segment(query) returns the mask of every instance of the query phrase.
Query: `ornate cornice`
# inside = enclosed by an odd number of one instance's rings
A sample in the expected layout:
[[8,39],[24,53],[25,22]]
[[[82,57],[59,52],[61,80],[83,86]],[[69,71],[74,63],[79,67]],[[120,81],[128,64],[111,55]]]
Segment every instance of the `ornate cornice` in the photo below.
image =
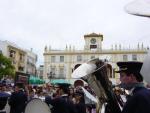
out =
[[136,50],[110,50],[96,51],[83,51],[85,50],[81,51],[72,51],[68,52],[64,51],[56,51],[58,52],[54,51],[49,52],[42,54],[45,55],[70,55],[85,54],[143,54],[147,53],[147,50],[138,50],[134,49]]
[[101,34],[92,33],[90,34],[84,35],[84,38],[89,37],[103,37],[103,35]]

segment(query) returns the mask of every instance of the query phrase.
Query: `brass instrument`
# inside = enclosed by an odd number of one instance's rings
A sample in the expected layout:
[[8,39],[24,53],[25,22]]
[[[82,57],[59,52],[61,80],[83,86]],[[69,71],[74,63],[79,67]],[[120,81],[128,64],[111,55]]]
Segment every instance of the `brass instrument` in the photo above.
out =
[[72,77],[75,78],[81,78],[86,81],[89,85],[94,91],[97,96],[98,97],[100,110],[102,110],[102,106],[105,106],[105,113],[121,113],[121,110],[118,103],[114,91],[113,93],[113,89],[111,81],[109,79],[109,75],[112,74],[112,69],[111,65],[107,63],[108,62],[102,60],[98,58],[96,59],[90,60],[89,62],[85,63],[80,66],[72,73]]

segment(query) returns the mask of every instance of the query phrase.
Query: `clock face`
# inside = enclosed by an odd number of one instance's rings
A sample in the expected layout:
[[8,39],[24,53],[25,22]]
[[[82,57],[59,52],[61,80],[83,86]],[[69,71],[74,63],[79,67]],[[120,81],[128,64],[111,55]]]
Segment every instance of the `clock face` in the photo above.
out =
[[93,38],[90,40],[92,44],[95,44],[96,43],[96,39],[94,38]]

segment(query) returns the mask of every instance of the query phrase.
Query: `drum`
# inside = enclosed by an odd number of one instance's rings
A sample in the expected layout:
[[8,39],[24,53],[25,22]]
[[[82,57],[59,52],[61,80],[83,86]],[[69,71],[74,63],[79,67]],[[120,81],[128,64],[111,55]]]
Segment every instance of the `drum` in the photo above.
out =
[[30,100],[26,106],[25,111],[25,113],[51,113],[49,106],[44,102],[40,99],[36,98],[34,99],[31,100],[31,102]]

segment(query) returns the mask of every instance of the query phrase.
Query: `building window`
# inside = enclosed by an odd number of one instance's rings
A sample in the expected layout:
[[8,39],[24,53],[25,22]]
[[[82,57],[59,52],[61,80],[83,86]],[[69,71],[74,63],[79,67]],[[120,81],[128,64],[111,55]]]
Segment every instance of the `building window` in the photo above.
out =
[[60,56],[60,62],[64,62],[64,56]]
[[24,61],[24,56],[21,52],[20,55],[20,61]]
[[123,61],[128,61],[128,56],[127,55],[123,55]]
[[56,68],[54,67],[52,67],[50,73],[50,78],[55,78],[56,70]]
[[18,68],[19,71],[24,71],[24,67],[20,66]]
[[52,74],[53,73],[55,73],[55,69],[57,68],[53,67],[51,69]]
[[82,61],[82,56],[80,55],[77,56],[77,60],[78,62]]
[[14,50],[10,50],[10,55],[8,55],[12,58],[16,58],[15,57],[16,52]]
[[97,47],[97,45],[90,45],[90,49],[96,49]]
[[63,67],[59,69],[59,78],[65,78],[64,75],[64,68]]
[[132,59],[133,61],[137,61],[137,55],[132,55]]
[[95,56],[91,56],[91,59],[95,59]]
[[55,56],[51,56],[51,62],[53,62],[54,63],[56,59],[56,57]]

